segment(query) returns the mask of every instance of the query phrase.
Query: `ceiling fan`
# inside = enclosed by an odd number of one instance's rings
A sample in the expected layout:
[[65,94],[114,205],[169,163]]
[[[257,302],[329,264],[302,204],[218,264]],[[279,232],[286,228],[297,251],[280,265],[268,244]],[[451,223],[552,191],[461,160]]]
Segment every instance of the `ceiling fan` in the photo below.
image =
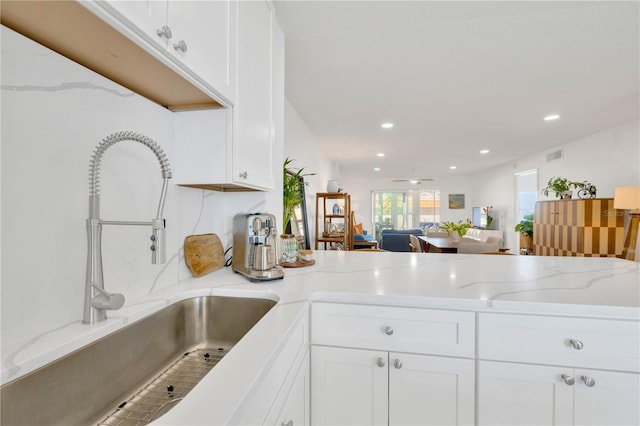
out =
[[406,179],[395,179],[390,182],[397,183],[407,182],[413,184],[420,184],[423,182],[433,181],[433,179],[431,178],[410,178]]

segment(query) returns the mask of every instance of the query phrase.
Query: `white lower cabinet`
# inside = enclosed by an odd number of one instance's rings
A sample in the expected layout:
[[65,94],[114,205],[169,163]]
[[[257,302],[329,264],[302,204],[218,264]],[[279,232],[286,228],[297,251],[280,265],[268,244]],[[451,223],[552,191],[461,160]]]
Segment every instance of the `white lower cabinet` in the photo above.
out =
[[312,425],[474,425],[475,416],[475,313],[461,311],[333,303],[313,303],[311,318],[311,408]]
[[390,353],[389,366],[389,425],[474,425],[475,371],[475,360],[399,353]]
[[312,346],[312,425],[474,425],[475,368],[473,360],[368,350],[318,346]]
[[479,362],[478,425],[640,425],[639,405],[640,397],[640,375],[633,373],[625,373],[551,366],[483,361]]
[[478,412],[478,425],[640,425],[640,322],[630,321],[545,316],[481,313],[479,317]]
[[[388,425],[388,385],[389,377],[387,368],[388,358],[387,352],[319,346],[312,346],[311,359],[311,387],[312,425]],[[381,368],[379,364],[381,359],[384,363]]]
[[[279,413],[276,415],[270,413],[264,424],[275,426],[308,426],[310,423],[310,376],[309,355],[308,351],[299,369],[287,394],[286,399]],[[278,406],[277,400],[274,406]],[[282,387],[286,389],[286,384]]]

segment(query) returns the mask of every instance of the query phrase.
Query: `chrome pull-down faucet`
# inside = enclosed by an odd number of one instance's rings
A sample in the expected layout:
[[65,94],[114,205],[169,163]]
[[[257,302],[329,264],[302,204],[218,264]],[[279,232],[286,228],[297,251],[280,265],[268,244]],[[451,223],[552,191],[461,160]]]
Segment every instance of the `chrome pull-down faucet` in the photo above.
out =
[[[124,305],[124,295],[106,292],[104,286],[101,245],[102,225],[139,225],[152,227],[151,244],[151,264],[160,264],[165,263],[165,220],[162,218],[168,183],[172,173],[166,156],[162,149],[151,139],[138,133],[126,131],[112,134],[98,144],[92,156],[90,165],[89,206],[89,216],[86,223],[87,231],[88,245],[83,324],[92,324],[107,319],[106,310],[118,310]],[[160,164],[163,181],[162,190],[156,217],[150,221],[108,221],[100,219],[99,174],[102,157],[106,150],[116,143],[127,140],[139,142],[151,149],[156,156]]]

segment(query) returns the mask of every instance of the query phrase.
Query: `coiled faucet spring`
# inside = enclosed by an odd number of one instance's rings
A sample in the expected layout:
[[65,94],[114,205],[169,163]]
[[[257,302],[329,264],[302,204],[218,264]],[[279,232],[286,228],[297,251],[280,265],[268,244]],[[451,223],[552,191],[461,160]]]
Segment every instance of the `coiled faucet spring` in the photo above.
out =
[[[106,310],[119,309],[124,303],[124,296],[120,294],[112,294],[105,291],[103,278],[101,244],[102,225],[143,225],[152,227],[151,246],[152,264],[165,263],[165,221],[162,217],[168,184],[168,180],[172,177],[168,160],[164,152],[157,143],[150,138],[139,133],[128,131],[124,131],[110,135],[97,145],[92,155],[90,163],[89,192],[89,216],[87,220],[88,252],[83,323],[90,324],[106,319]],[[100,169],[102,158],[106,150],[115,144],[124,140],[129,140],[141,143],[153,151],[160,163],[163,185],[156,218],[146,222],[134,221],[107,221],[100,219]]]

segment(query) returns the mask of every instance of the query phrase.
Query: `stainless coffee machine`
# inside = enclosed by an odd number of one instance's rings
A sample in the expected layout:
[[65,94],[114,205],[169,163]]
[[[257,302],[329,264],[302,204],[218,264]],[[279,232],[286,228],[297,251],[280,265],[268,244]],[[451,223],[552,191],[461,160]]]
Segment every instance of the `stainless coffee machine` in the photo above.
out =
[[277,261],[277,247],[278,233],[276,227],[275,215],[265,213],[241,213],[234,216],[233,237],[233,250],[232,269],[236,272],[242,274],[252,281],[264,281],[280,279],[284,278],[284,271]]

